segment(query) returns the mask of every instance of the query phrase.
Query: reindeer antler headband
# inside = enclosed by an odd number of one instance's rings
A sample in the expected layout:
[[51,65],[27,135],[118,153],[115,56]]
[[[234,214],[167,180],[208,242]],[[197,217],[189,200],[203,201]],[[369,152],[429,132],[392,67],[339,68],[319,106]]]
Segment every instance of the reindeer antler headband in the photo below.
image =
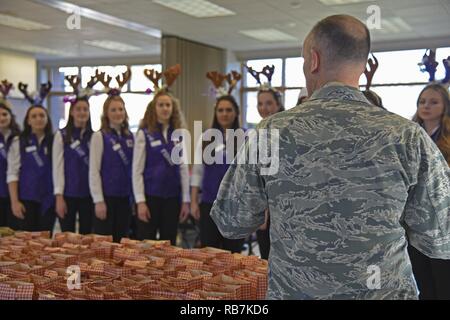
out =
[[[177,78],[181,73],[181,65],[177,64],[169,68],[165,71],[161,73],[153,69],[145,69],[144,74],[153,84],[154,88],[153,90],[149,89],[148,91],[156,94],[162,91],[168,91]],[[161,88],[159,85],[159,80],[164,76],[166,82]]]
[[438,83],[446,87],[450,87],[450,56],[442,60],[445,70],[445,76],[442,80],[438,81],[435,78],[435,74],[437,70],[437,66],[440,64],[436,60],[436,51],[429,49],[430,53],[427,55],[428,49],[425,53],[423,57],[421,62],[418,64],[421,68],[421,72],[428,72],[430,76],[429,78],[429,82],[434,83]]
[[[267,65],[261,70],[263,71],[257,71],[250,67],[246,66],[248,65],[244,65],[245,67],[248,71],[255,79],[260,86],[260,90],[262,91],[267,90],[272,90],[277,91],[272,86],[271,81],[275,70],[275,66],[273,65],[271,66]],[[261,75],[265,76],[268,82],[262,83],[261,79]]]
[[0,93],[2,94],[2,98],[6,100],[8,95],[9,95],[10,90],[13,88],[13,84],[9,82],[5,79],[6,80],[1,81],[0,86]]
[[[218,98],[226,95],[230,95],[235,88],[237,84],[242,78],[241,74],[235,71],[231,71],[230,73],[226,74],[222,74],[216,71],[212,71],[207,73],[206,77],[211,80],[215,88],[216,92],[216,97]],[[228,91],[223,84],[226,79],[228,86]]]
[[31,94],[28,93],[28,84],[25,84],[21,82],[18,85],[18,89],[31,104],[33,106],[37,105],[41,105],[47,96],[50,92],[52,87],[52,85],[50,81],[46,82],[48,83],[41,84],[41,86],[39,92],[34,92]]
[[369,91],[372,84],[372,81],[375,73],[379,66],[379,63],[376,57],[372,54],[371,54],[373,58],[369,58],[368,62],[370,69],[366,68],[364,72],[365,75],[367,80],[366,87],[366,91]]
[[0,103],[4,105],[8,108],[11,109],[12,106],[11,105],[7,100],[7,98],[11,89],[13,88],[13,84],[9,82],[5,79],[6,80],[1,81],[0,86],[0,92],[1,94],[0,99]]
[[88,99],[97,93],[93,88],[100,80],[100,73],[98,69],[96,69],[95,74],[91,78],[91,79],[87,84],[86,88],[80,88],[81,80],[79,76],[77,75],[66,76],[65,78],[73,89],[73,96],[64,97],[64,102],[69,102],[73,103],[78,100],[83,99],[89,100]]
[[126,83],[128,83],[131,78],[131,71],[130,67],[127,67],[127,70],[123,73],[121,75],[117,75],[116,78],[115,78],[118,84],[118,88],[112,88],[110,87],[110,83],[112,79],[112,77],[104,72],[100,72],[97,74],[96,72],[96,78],[97,76],[99,82],[101,82],[104,86],[105,90],[110,97],[113,96],[120,96],[122,88],[124,87]]

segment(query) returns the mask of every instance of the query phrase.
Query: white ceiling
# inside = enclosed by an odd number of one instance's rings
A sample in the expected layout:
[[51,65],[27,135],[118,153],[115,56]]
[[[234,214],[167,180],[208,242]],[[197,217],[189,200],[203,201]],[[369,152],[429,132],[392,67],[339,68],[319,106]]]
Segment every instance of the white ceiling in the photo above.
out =
[[[408,47],[441,46],[450,46],[450,0],[388,0],[372,1],[356,4],[329,6],[324,5],[318,0],[209,0],[237,13],[233,16],[200,19],[189,16],[156,4],[149,0],[69,0],[68,2],[117,17],[161,30],[164,34],[175,35],[180,37],[245,54],[245,52],[266,52],[277,49],[299,48],[306,34],[317,21],[326,16],[341,13],[351,14],[366,22],[368,16],[366,12],[368,5],[375,4],[381,7],[381,19],[399,17],[412,27],[412,31],[384,34],[376,30],[372,32],[374,46],[383,50],[393,45]],[[65,24],[69,14],[31,0],[0,0],[0,13],[6,13],[45,24],[50,25],[53,29],[42,31],[24,31],[0,25],[0,48],[8,48],[26,45],[38,46],[62,52],[65,55],[36,54],[37,58],[44,60],[59,58],[89,58],[112,57],[153,56],[160,54],[160,39],[155,38],[141,33],[83,18],[81,20],[81,30],[68,30]],[[269,43],[251,39],[239,33],[242,29],[275,28],[293,36],[298,40],[293,42]],[[84,40],[108,40],[117,41],[141,48],[139,52],[123,53],[97,48],[84,44]],[[298,8],[291,6],[295,2],[300,3]]]

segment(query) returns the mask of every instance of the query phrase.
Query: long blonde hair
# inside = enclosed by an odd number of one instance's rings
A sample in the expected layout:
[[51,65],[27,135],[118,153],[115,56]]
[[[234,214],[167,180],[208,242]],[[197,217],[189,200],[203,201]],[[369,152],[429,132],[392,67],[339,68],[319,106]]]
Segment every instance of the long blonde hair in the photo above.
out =
[[172,113],[169,122],[170,126],[175,130],[177,129],[184,128],[184,123],[179,101],[171,93],[164,91],[155,95],[152,101],[148,105],[143,118],[141,121],[140,126],[141,129],[147,129],[151,133],[158,131],[158,124],[156,110],[156,104],[159,97],[163,96],[167,96],[171,99],[172,103]]
[[[450,96],[448,90],[440,84],[432,84],[427,86],[423,89],[419,95],[417,102],[417,109],[419,106],[420,98],[425,91],[431,89],[440,94],[442,98],[444,106],[444,111],[440,123],[440,133],[438,137],[436,143],[441,152],[450,166]],[[423,119],[420,118],[417,111],[412,120],[423,126]]]
[[122,102],[123,105],[125,110],[125,114],[126,116],[124,121],[121,127],[121,134],[128,135],[130,135],[129,124],[128,120],[129,120],[127,112],[125,107],[125,103],[123,99],[119,96],[109,96],[105,101],[103,107],[103,112],[101,118],[101,130],[108,133],[111,132],[110,122],[107,116],[108,109],[111,103],[111,102],[116,101]]

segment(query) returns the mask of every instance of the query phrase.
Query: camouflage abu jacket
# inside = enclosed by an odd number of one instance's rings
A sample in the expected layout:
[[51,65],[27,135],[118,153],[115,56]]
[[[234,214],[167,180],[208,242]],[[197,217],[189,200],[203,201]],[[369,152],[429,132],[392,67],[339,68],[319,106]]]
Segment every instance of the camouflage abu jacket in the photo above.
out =
[[[233,163],[224,178],[210,215],[223,235],[229,238],[242,238],[254,232],[264,221],[264,210],[269,207],[271,224],[270,228],[271,248],[269,262],[269,299],[416,299],[418,294],[407,252],[407,241],[423,253],[433,258],[450,259],[450,169],[434,143],[420,126],[408,120],[369,104],[361,92],[338,83],[330,83],[314,93],[308,102],[264,120],[257,128],[279,130],[279,157],[278,172],[268,175],[261,174],[262,165]],[[252,143],[251,138],[241,153]]]

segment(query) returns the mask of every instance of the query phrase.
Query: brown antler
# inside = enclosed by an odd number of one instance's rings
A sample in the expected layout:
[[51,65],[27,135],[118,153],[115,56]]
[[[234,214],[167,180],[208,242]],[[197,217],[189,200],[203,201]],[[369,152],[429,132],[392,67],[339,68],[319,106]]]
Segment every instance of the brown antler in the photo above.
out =
[[178,64],[171,67],[164,72],[165,80],[166,78],[166,83],[167,87],[170,87],[174,82],[181,72],[181,66],[182,65]]
[[13,86],[13,84],[9,82],[6,79],[2,81],[0,85],[0,91],[2,94],[5,99],[8,95]]
[[162,78],[163,74],[153,69],[145,69],[144,71],[144,75],[153,83],[154,87],[155,90],[159,89],[159,80]]
[[240,81],[242,77],[241,74],[235,71],[233,71],[227,75],[227,81],[229,85],[228,94],[231,94],[234,89],[239,81]]
[[368,62],[370,69],[370,70],[366,67],[365,71],[364,72],[365,75],[367,80],[366,87],[367,92],[370,88],[372,83],[373,77],[375,73],[378,68],[379,64],[377,59],[372,53],[373,61],[370,57],[368,61]]
[[79,90],[79,86],[81,82],[80,76],[79,78],[78,75],[72,75],[70,76],[65,76],[65,78],[69,83],[72,88],[73,88],[73,92],[76,94]]
[[91,76],[91,80],[87,83],[87,87],[92,89],[100,80],[99,79],[101,75],[98,68],[97,70],[96,68],[94,76]]
[[212,81],[216,89],[220,88],[222,85],[224,80],[227,79],[227,75],[222,74],[216,71],[211,71],[213,72],[207,72],[207,73],[206,77]]
[[119,89],[122,89],[125,84],[130,80],[131,76],[131,71],[130,67],[127,67],[127,71],[122,74],[122,78],[121,79],[121,75],[116,76],[116,80],[119,86]]
[[33,104],[34,103],[34,99],[29,95],[28,90],[28,84],[25,84],[21,82],[19,82],[18,87],[19,90],[29,102]]
[[108,75],[107,76],[105,72],[100,72],[98,77],[99,81],[103,84],[105,88],[109,89],[110,88],[109,86],[112,79],[112,77]]

